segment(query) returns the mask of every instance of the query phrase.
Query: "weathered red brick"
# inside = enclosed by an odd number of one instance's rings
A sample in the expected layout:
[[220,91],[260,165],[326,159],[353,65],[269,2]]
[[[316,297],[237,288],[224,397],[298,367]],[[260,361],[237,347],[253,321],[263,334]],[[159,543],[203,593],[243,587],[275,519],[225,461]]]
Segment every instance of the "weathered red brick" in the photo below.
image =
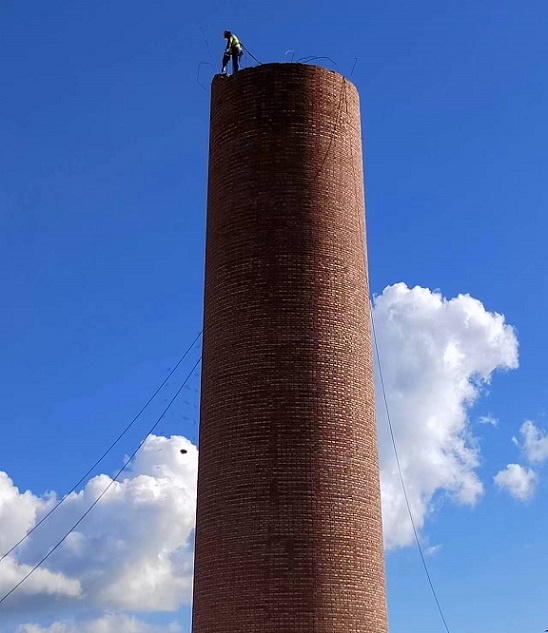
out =
[[270,64],[243,71],[230,78],[214,78],[212,89],[206,268],[204,342],[193,619],[193,633],[384,633],[387,629],[372,356],[367,273],[359,102],[356,88],[340,75],[312,65]]

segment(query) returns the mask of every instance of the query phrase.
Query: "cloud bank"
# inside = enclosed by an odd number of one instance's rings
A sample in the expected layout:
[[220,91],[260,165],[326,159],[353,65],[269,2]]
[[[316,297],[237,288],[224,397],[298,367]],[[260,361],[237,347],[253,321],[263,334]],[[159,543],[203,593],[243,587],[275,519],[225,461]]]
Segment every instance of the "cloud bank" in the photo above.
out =
[[[143,445],[124,479],[115,483],[96,507],[39,570],[28,579],[4,604],[29,609],[41,606],[42,602],[29,598],[54,596],[60,604],[79,603],[100,608],[129,609],[136,611],[172,611],[190,597],[192,561],[192,540],[196,497],[197,449],[185,438],[178,436],[170,437],[150,436]],[[112,480],[106,475],[99,475],[89,481],[83,491],[69,495],[56,512],[12,554],[0,562],[0,591],[3,596],[64,534],[68,526],[73,525]],[[56,500],[54,495],[44,500],[27,491],[21,494],[5,473],[0,473],[0,521],[10,529],[1,531],[1,547],[4,552],[18,541],[33,524],[40,519]],[[184,456],[180,452],[181,447],[189,451]]]
[[109,615],[84,623],[79,623],[72,621],[58,621],[49,626],[45,627],[35,624],[26,624],[19,626],[16,633],[180,633],[183,629],[175,623],[165,626],[157,626],[146,623],[135,618],[124,615]]
[[[516,368],[518,364],[517,341],[513,328],[506,323],[502,315],[488,312],[481,302],[465,294],[448,300],[439,293],[422,287],[408,288],[403,282],[386,288],[374,302],[374,317],[389,408],[410,503],[416,525],[420,529],[432,511],[434,496],[442,494],[461,504],[475,505],[483,493],[483,486],[476,473],[479,462],[479,450],[471,430],[468,412],[496,370]],[[377,417],[378,421],[383,513],[385,541],[388,548],[408,545],[414,538],[404,499],[382,399],[380,385],[377,379]]]

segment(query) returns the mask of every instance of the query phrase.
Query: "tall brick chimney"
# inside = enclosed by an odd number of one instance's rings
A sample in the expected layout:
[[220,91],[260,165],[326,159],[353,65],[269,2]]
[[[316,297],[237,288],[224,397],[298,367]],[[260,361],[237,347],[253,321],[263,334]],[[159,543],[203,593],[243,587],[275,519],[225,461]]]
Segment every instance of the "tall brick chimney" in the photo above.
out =
[[215,77],[212,86],[202,390],[193,617],[193,633],[386,633],[387,627],[366,250],[359,100],[355,87],[340,75],[319,67],[299,64],[269,64],[239,72],[230,78]]

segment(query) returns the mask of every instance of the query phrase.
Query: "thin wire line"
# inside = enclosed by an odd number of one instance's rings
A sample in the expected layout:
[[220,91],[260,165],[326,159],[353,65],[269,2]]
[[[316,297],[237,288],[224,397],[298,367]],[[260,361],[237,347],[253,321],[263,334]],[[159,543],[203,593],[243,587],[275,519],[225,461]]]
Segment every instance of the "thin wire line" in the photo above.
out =
[[310,63],[310,62],[322,59],[326,59],[330,61],[336,68],[337,71],[340,75],[340,70],[338,64],[331,58],[327,56],[311,56],[307,57],[304,57],[297,60],[297,63],[301,63],[306,64]]
[[[373,312],[373,305],[371,299],[369,300],[370,310],[370,316],[372,327],[373,339],[378,363],[380,380],[386,414],[393,447],[398,469],[400,481],[407,509],[413,529],[415,539],[424,569],[441,618],[447,633],[450,633],[445,617],[431,578],[419,538],[409,501],[404,480],[392,423],[387,400],[384,379],[377,338]],[[351,159],[350,164],[352,165],[354,185],[354,193],[358,205],[358,199],[356,189],[356,175],[354,169],[354,163],[352,143],[350,138],[350,151]],[[347,103],[345,94],[345,105],[347,110]],[[365,190],[364,192],[364,204],[365,202]],[[367,260],[364,265],[367,266]]]
[[207,50],[213,66],[215,70],[215,60],[211,52],[209,44],[204,31],[202,27],[200,25],[200,30],[202,33],[206,46]]
[[171,371],[142,408],[114,441],[110,445],[101,456],[88,470],[81,478],[58,502],[49,512],[44,515],[38,523],[30,530],[14,545],[0,557],[0,562],[16,549],[20,545],[43,523],[47,520],[68,497],[71,493],[75,491],[78,487],[88,476],[103,460],[107,456],[143,413],[181,364],[201,336],[202,330],[196,337]]
[[241,42],[242,49],[246,52],[247,52],[249,56],[250,56],[260,65],[262,65],[262,61],[261,63]]
[[337,117],[332,131],[330,135],[328,146],[318,169],[308,185],[311,186],[317,179],[323,170],[331,149],[342,115],[343,98],[346,99],[346,78],[341,77],[342,81],[341,88],[337,110]]
[[351,81],[357,62],[358,62],[358,58],[356,56],[354,59],[354,64],[353,64],[351,72],[349,78]]
[[[60,546],[87,516],[99,502],[118,479],[118,478],[140,450],[144,444],[144,440],[135,450],[125,462],[108,485],[80,518],[63,537],[14,587],[0,599],[0,605],[23,584]],[[185,386],[201,360],[200,356],[180,387],[162,413],[148,432],[146,438],[153,432],[165,415],[173,403]]]
[[450,633],[446,620],[430,575],[420,541],[411,509],[405,484],[392,424],[388,406],[384,381],[373,314],[373,306],[370,299],[370,311],[373,335],[374,342],[379,369],[379,374],[384,403],[392,442],[397,464],[401,485],[406,505],[408,511],[421,560],[434,598],[440,615],[447,633]]
[[210,66],[213,70],[213,74],[217,73],[215,68],[211,62],[205,62],[203,61],[198,64],[196,79],[197,84],[201,87],[206,91],[208,90],[200,80],[200,74],[202,66],[207,65],[205,66]]

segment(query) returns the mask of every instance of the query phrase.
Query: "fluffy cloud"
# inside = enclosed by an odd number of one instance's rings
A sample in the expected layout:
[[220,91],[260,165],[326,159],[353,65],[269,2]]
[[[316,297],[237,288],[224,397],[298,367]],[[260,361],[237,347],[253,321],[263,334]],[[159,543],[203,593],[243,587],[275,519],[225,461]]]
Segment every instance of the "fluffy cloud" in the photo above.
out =
[[513,442],[522,448],[529,462],[535,464],[539,464],[548,459],[548,433],[544,431],[539,430],[532,421],[528,420],[523,423],[520,429],[520,433],[523,438],[522,445],[514,436]]
[[37,514],[46,512],[51,506],[53,501],[51,497],[47,499],[39,499],[30,492],[20,493],[6,473],[0,471],[0,523],[2,527],[0,531],[0,551],[6,551],[26,533],[35,523]]
[[[80,598],[81,594],[81,585],[79,580],[67,577],[63,573],[53,572],[44,567],[37,569],[20,587],[19,592],[23,595],[32,595],[39,594],[58,597]],[[29,573],[34,565],[18,564],[12,557],[7,557],[1,562],[0,587],[0,597],[7,593]]]
[[[35,524],[37,517],[50,509],[54,501],[51,496],[45,499],[38,498],[28,491],[21,494],[6,473],[0,471],[0,554],[8,550]],[[64,574],[53,572],[45,568],[40,568],[21,585],[20,593],[24,595],[44,594],[53,597],[78,597],[81,593],[81,586],[77,579],[67,578]],[[18,564],[14,557],[7,557],[0,561],[0,597],[9,591],[26,576],[33,566],[27,564]]]
[[[113,485],[97,506],[41,568],[22,585],[20,590],[6,600],[29,607],[28,597],[49,594],[88,606],[137,610],[173,610],[191,594],[192,546],[196,493],[197,449],[186,439],[176,436],[170,438],[149,436],[123,479]],[[0,562],[0,590],[5,593],[59,540],[112,481],[107,475],[100,475],[90,480],[83,491],[69,495],[59,509],[11,555]],[[2,548],[5,552],[51,507],[54,497],[43,500],[27,492],[21,494],[6,475],[0,477],[0,505],[10,527],[8,536],[3,534]],[[184,456],[180,452],[181,447],[189,451]]]
[[478,420],[479,423],[496,427],[498,426],[499,420],[496,418],[490,415],[485,415],[487,416],[481,416]]
[[517,499],[524,501],[529,499],[533,496],[536,482],[536,474],[532,469],[523,467],[517,464],[509,464],[505,469],[500,471],[494,478],[495,484],[501,489],[506,490],[510,494]]
[[45,627],[35,624],[26,624],[22,625],[17,629],[17,633],[179,633],[183,630],[175,623],[167,626],[156,626],[148,624],[133,617],[113,614],[84,623],[68,622],[56,622],[49,626]]
[[[406,487],[417,528],[421,528],[432,509],[435,496],[445,494],[460,504],[474,505],[484,490],[476,472],[479,462],[479,450],[471,432],[468,411],[496,370],[514,368],[518,366],[517,341],[512,327],[506,324],[503,315],[488,312],[479,301],[465,294],[447,300],[439,293],[422,287],[408,288],[403,282],[386,288],[374,302],[374,317],[388,402]],[[383,514],[386,545],[390,548],[409,544],[414,538],[402,493],[379,384],[377,384],[377,413],[379,436]]]
[[[538,472],[530,468],[526,468],[517,464],[509,464],[506,468],[500,471],[494,478],[495,483],[500,489],[505,490],[515,498],[524,501],[528,500],[534,495],[538,478]],[[537,428],[532,421],[526,420],[520,428],[521,442],[514,436],[511,441],[522,451],[527,461],[531,464],[538,466],[548,459],[548,433]]]

